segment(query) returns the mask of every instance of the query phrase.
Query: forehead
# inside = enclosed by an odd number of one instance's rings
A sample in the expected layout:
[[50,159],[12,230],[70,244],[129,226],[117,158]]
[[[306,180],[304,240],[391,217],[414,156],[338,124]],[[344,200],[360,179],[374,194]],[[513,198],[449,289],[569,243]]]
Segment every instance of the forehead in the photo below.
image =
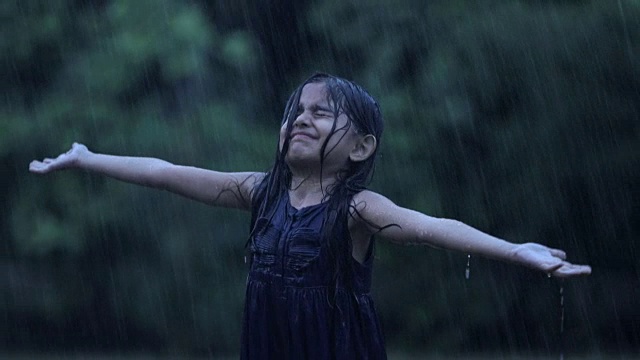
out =
[[313,104],[328,103],[328,92],[325,83],[309,83],[304,86],[301,93],[300,100],[300,104],[307,104],[305,105]]

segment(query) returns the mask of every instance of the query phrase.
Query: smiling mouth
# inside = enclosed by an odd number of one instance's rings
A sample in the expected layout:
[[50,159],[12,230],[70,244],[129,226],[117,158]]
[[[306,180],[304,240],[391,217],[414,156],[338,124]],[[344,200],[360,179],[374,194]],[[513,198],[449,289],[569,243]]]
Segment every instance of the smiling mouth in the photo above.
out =
[[295,133],[297,134],[292,134],[290,139],[292,140],[297,139],[304,138],[309,139],[313,139],[313,137],[307,134],[301,133]]

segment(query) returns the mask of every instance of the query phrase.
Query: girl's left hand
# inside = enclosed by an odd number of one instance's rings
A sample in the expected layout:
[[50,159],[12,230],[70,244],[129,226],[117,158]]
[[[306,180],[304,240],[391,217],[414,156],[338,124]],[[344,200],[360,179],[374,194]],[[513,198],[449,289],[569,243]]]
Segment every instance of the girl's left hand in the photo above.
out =
[[543,245],[535,243],[525,243],[517,246],[513,252],[514,260],[519,263],[544,272],[550,275],[563,278],[581,275],[587,275],[591,273],[591,267],[587,265],[578,265],[572,264],[566,261],[566,255],[564,251],[547,247]]

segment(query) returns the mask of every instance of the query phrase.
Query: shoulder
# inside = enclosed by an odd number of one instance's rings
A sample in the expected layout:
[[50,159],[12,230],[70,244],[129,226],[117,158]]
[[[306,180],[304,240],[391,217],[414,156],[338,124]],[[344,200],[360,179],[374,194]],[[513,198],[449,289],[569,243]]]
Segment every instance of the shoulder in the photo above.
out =
[[266,177],[266,173],[258,172],[244,172],[242,173],[236,173],[236,176],[242,186],[248,189],[248,190],[252,190],[256,188]]
[[243,193],[248,194],[250,199],[254,199],[254,197],[258,191],[261,185],[265,180],[267,176],[267,173],[259,172],[246,172],[244,173],[236,173],[237,178],[239,186]]
[[379,210],[388,206],[396,206],[393,202],[386,197],[380,194],[373,191],[367,190],[363,190],[353,196],[351,207],[360,212],[368,212],[372,210]]
[[353,196],[350,208],[350,223],[351,227],[363,228],[372,233],[378,232],[380,229],[389,225],[386,220],[387,216],[395,211],[397,207],[390,199],[376,192],[368,190],[363,190]]

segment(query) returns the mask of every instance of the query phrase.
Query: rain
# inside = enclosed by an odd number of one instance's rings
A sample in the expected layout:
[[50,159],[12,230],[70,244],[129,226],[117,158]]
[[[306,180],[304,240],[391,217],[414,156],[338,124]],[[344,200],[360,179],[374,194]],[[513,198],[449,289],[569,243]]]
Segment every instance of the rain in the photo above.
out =
[[147,186],[137,186],[76,169],[41,175],[29,172],[29,162],[65,153],[77,141],[97,153],[162,159],[172,163],[226,172],[267,171],[273,166],[286,99],[300,83],[318,70],[352,80],[366,88],[380,104],[385,124],[371,188],[401,206],[436,217],[456,219],[492,235],[517,243],[535,242],[566,251],[568,262],[591,265],[592,275],[562,279],[507,262],[425,246],[401,246],[376,236],[372,291],[390,359],[612,359],[640,357],[640,17],[640,0],[409,0],[279,1],[135,0],[26,0],[1,2],[0,50],[3,100],[0,106],[0,238],[1,250],[0,357],[11,359],[125,359],[152,358],[237,359],[240,351],[251,215],[246,211],[211,206]]

